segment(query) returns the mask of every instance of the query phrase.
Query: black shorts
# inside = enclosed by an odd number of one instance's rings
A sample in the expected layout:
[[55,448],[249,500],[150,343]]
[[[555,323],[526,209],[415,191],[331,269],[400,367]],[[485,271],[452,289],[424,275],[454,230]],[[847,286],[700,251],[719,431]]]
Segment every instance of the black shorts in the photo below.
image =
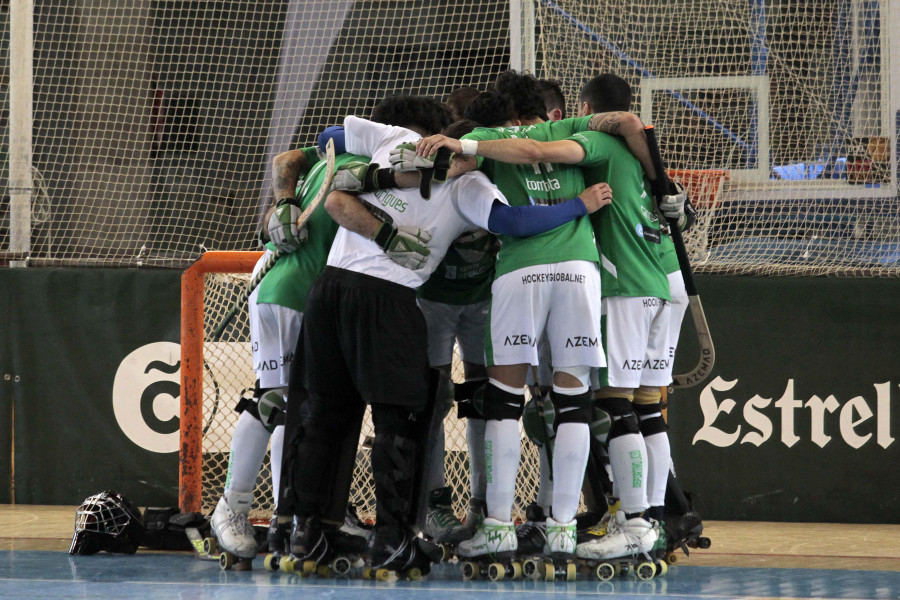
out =
[[327,267],[310,288],[300,334],[301,372],[296,374],[311,397],[361,397],[365,402],[398,405],[417,411],[424,409],[428,400],[428,377],[427,334],[425,320],[416,303],[416,290],[388,281],[343,269]]

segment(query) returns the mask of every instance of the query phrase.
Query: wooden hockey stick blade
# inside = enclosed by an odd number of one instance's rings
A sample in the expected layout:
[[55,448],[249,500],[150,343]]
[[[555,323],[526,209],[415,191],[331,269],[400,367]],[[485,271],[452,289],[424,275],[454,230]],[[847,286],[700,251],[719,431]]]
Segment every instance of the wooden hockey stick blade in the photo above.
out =
[[677,387],[692,387],[707,379],[715,363],[715,350],[699,295],[689,295],[689,306],[697,335],[700,353],[699,363],[688,373],[673,375],[673,384]]
[[[229,311],[213,332],[212,341],[218,341],[228,326],[247,301],[249,297],[283,254],[280,250],[274,252],[241,293]],[[330,190],[334,176],[335,154],[333,140],[329,138],[326,148],[326,163],[324,179],[316,195],[303,211],[296,222],[298,231],[307,223],[314,212],[322,202]]]

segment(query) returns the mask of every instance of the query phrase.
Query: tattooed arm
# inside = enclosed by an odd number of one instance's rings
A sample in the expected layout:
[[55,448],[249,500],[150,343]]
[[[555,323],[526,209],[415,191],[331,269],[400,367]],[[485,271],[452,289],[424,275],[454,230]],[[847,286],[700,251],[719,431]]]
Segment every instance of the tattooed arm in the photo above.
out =
[[644,126],[637,115],[629,112],[617,111],[613,112],[597,113],[590,118],[588,129],[594,131],[602,132],[623,137],[632,153],[641,163],[650,180],[656,180],[657,175],[652,163],[649,150],[644,132]]

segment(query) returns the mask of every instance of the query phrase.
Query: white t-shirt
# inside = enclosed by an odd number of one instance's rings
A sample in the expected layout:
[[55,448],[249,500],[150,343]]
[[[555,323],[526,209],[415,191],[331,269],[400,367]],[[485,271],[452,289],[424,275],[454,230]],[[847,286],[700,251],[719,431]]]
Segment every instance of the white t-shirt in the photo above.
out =
[[[338,231],[327,260],[328,265],[369,275],[417,289],[438,266],[453,241],[462,234],[475,228],[488,229],[488,220],[494,199],[508,204],[506,199],[483,173],[473,171],[439,184],[433,184],[431,198],[425,201],[416,189],[392,189],[359,195],[360,199],[370,204],[389,216],[394,227],[405,225],[418,227],[429,232],[433,238],[426,245],[431,251],[424,266],[414,271],[401,266],[391,260],[375,242],[341,227]],[[416,141],[422,136],[408,129],[380,124],[349,115],[344,121],[346,150],[350,153],[371,157],[372,162],[385,166],[389,164],[389,152],[399,144]]]

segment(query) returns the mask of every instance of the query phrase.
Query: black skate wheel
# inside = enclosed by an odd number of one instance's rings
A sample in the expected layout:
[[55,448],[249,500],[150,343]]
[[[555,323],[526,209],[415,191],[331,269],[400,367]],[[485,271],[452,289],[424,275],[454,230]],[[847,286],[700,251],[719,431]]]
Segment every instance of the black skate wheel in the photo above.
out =
[[487,574],[489,580],[495,582],[504,579],[506,572],[504,565],[497,563],[493,563],[489,565]]
[[616,569],[612,564],[604,562],[605,563],[601,563],[596,567],[595,572],[597,579],[601,581],[608,581],[612,580],[616,573]]
[[234,566],[235,562],[235,556],[227,552],[222,552],[219,557],[219,563],[222,570],[230,570]]
[[639,579],[645,581],[651,580],[655,575],[656,569],[653,563],[647,562],[643,562],[638,564],[636,568],[636,574]]
[[474,579],[478,575],[479,569],[477,564],[473,562],[464,562],[461,567],[463,580],[468,581]]
[[711,542],[710,538],[705,537],[701,537],[697,539],[697,548],[703,549],[707,549],[711,547]]
[[351,567],[351,564],[349,559],[345,557],[338,557],[332,563],[331,567],[334,572],[339,575],[344,575],[348,573]]
[[678,558],[677,554],[673,552],[667,552],[665,556],[665,562],[671,565],[673,565],[677,563],[679,559]]

